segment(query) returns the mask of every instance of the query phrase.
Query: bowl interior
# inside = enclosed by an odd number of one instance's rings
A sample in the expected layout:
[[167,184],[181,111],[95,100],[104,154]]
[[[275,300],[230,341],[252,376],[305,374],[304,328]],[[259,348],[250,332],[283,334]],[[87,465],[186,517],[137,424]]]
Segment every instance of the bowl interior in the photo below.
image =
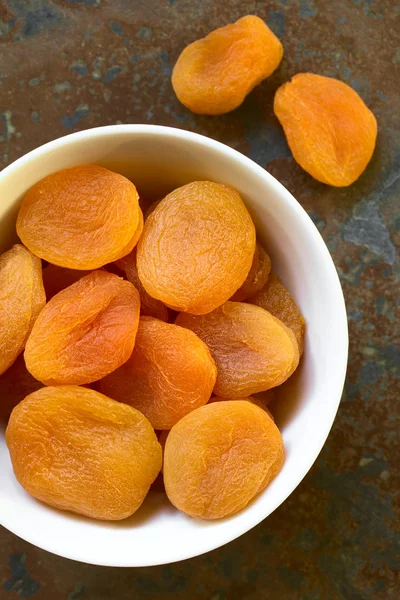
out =
[[347,327],[343,295],[333,263],[321,237],[310,219],[286,189],[264,170],[234,150],[201,136],[178,130],[153,126],[128,125],[101,128],[75,134],[48,144],[30,153],[3,171],[0,176],[0,250],[4,252],[15,239],[15,219],[22,196],[36,182],[51,172],[74,165],[96,163],[117,171],[132,179],[142,194],[152,200],[160,198],[167,192],[189,181],[207,179],[231,185],[240,192],[255,222],[259,238],[270,254],[274,267],[296,299],[307,321],[307,330],[304,356],[298,373],[283,390],[274,412],[283,434],[287,456],[283,469],[271,485],[242,512],[221,521],[205,522],[189,518],[175,510],[161,493],[152,492],[137,513],[125,521],[113,523],[98,522],[47,507],[26,494],[14,478],[4,438],[4,431],[0,429],[0,522],[16,534],[37,546],[66,557],[96,564],[122,566],[141,566],[167,563],[195,556],[232,540],[248,530],[270,514],[297,486],[316,458],[331,427],[341,396],[347,361]]

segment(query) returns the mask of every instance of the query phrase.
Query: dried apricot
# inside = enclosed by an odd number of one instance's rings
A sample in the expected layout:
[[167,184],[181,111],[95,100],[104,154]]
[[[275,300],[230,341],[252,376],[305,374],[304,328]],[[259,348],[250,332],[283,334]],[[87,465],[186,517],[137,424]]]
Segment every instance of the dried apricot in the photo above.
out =
[[125,273],[126,277],[136,288],[140,295],[141,309],[141,315],[146,316],[151,316],[167,322],[169,319],[169,315],[168,308],[160,301],[150,296],[145,289],[139,277],[137,268],[136,253],[136,248],[131,253],[116,262],[117,267],[121,269]]
[[138,326],[140,305],[139,294],[131,283],[105,271],[94,271],[54,296],[43,309],[35,323],[26,345],[25,360],[28,369],[34,377],[47,385],[76,384],[85,384],[98,380],[117,368],[127,360],[132,353]]
[[193,411],[178,422],[171,430],[167,438],[164,457],[164,480],[167,496],[174,506],[191,516],[206,519],[216,519],[232,515],[246,506],[256,495],[264,490],[281,469],[284,461],[284,447],[281,434],[271,418],[259,407],[247,401],[225,401],[212,403]]
[[132,249],[129,245],[138,227],[140,216],[137,191],[133,183],[124,177],[100,166],[85,165],[67,169],[51,174],[33,186],[25,195],[17,219],[17,233],[25,245],[36,255],[54,264],[68,268],[88,270],[95,269],[122,256],[124,249],[127,253]]
[[249,299],[249,302],[258,306],[266,310],[276,317],[292,330],[296,338],[299,350],[300,356],[302,355],[304,346],[305,324],[305,320],[298,308],[294,299],[282,283],[279,277],[275,273],[271,273],[267,284],[263,289]]
[[262,308],[250,304],[235,302],[226,302],[225,304],[207,315],[197,316],[180,313],[176,321],[177,324],[192,330],[207,344],[215,361],[218,373],[214,393],[218,396],[230,398],[242,398],[280,385],[295,371],[299,361],[299,353],[294,333],[280,321]]
[[103,520],[120,520],[132,515],[142,503],[151,485],[161,468],[162,452],[153,429],[147,419],[138,411],[126,405],[114,401],[95,391],[77,386],[44,387],[26,397],[12,412],[6,432],[6,438],[15,475],[22,487],[34,497],[54,507]]
[[129,360],[118,369],[99,382],[101,392],[119,401],[127,403],[141,411],[149,420],[155,429],[169,429],[181,418],[194,409],[207,403],[211,395],[216,379],[216,367],[208,348],[193,332],[173,324],[169,324],[151,317],[141,317],[134,349]]
[[238,192],[231,187],[207,181],[201,181],[188,184],[175,190],[163,199],[145,221],[144,230],[137,249],[137,265],[139,277],[148,293],[171,308],[195,314],[203,314],[209,312],[229,299],[245,281],[252,263],[255,247],[255,227]]
[[243,301],[250,297],[263,288],[267,282],[271,268],[271,260],[266,252],[258,242],[257,242],[254,254],[252,265],[245,281],[242,285],[231,298],[232,301]]
[[0,420],[7,421],[13,408],[29,394],[44,386],[43,384],[34,378],[27,370],[24,359],[23,354],[20,354],[11,366],[0,377]]
[[253,15],[249,15],[241,18],[236,22],[214,30],[204,38],[193,42],[182,51],[174,67],[172,75],[172,85],[179,100],[193,112],[198,114],[219,115],[233,110],[239,106],[254,87],[271,74],[280,64],[283,54],[282,44],[261,18]]
[[300,73],[278,89],[274,101],[274,111],[283,128],[289,145],[295,159],[303,169],[320,182],[334,186],[348,186],[358,179],[371,159],[375,147],[377,134],[377,123],[375,117],[357,93],[350,87],[339,80],[310,73]]
[[17,244],[0,256],[0,374],[4,373],[11,365],[24,348],[28,336],[39,313],[46,303],[45,293],[42,278],[41,260],[35,256],[24,246]]

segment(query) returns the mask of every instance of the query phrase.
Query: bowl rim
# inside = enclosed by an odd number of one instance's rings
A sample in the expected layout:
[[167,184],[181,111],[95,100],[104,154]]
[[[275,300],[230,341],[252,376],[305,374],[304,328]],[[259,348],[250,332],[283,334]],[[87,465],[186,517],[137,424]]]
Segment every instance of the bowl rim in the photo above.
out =
[[154,566],[173,563],[195,557],[218,548],[236,539],[256,526],[278,508],[293,492],[309,471],[319,455],[331,429],[340,403],[346,375],[348,356],[348,329],[345,302],[339,278],[331,255],[320,233],[306,211],[288,190],[271,174],[247,156],[221,142],[200,134],[173,127],[145,124],[116,124],[97,127],[66,135],[44,144],[30,151],[14,161],[0,172],[0,181],[54,149],[69,145],[82,140],[111,136],[124,136],[141,135],[170,137],[198,144],[223,154],[234,163],[241,163],[249,172],[265,179],[272,192],[278,194],[280,202],[285,202],[295,214],[296,219],[300,220],[318,248],[325,265],[328,279],[336,297],[338,320],[336,324],[339,334],[340,356],[336,357],[335,378],[333,385],[332,397],[336,396],[336,402],[329,403],[324,421],[314,437],[312,460],[308,460],[294,476],[292,485],[279,494],[271,510],[262,515],[248,508],[248,520],[239,528],[235,528],[233,533],[218,534],[217,539],[191,551],[189,546],[178,553],[174,552],[169,560],[146,562],[132,564],[132,560],[106,560],[92,559],[77,547],[74,552],[63,552],[56,540],[42,542],[40,533],[33,528],[26,533],[22,527],[14,526],[10,529],[0,516],[0,524],[22,539],[40,548],[69,559],[96,565],[125,567]]

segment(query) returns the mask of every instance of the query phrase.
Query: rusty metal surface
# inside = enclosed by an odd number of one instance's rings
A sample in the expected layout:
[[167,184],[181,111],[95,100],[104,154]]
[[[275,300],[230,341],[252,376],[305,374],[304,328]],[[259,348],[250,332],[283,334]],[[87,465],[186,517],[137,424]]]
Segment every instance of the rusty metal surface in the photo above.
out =
[[[388,600],[400,597],[399,514],[399,399],[400,337],[399,332],[400,140],[398,88],[400,55],[399,4],[390,0],[276,0],[258,1],[119,0],[0,0],[0,168],[37,146],[72,131],[110,123],[156,123],[184,128],[214,137],[251,157],[278,178],[309,212],[328,245],[341,277],[348,308],[350,331],[350,358],[347,382],[340,410],[323,452],[301,485],[273,515],[245,536],[214,552],[172,566],[122,570],[84,565],[53,556],[22,541],[5,530],[0,530],[0,599],[31,598],[39,600],[167,599],[173,599]],[[294,163],[272,110],[273,92],[279,84],[301,70],[342,78],[356,89],[378,117],[379,141],[373,160],[364,175],[349,189],[334,189],[314,181]],[[171,68],[183,46],[213,29],[248,13],[255,13],[265,19],[284,42],[285,58],[277,73],[258,87],[237,111],[217,119],[190,114],[175,98],[170,83]]]

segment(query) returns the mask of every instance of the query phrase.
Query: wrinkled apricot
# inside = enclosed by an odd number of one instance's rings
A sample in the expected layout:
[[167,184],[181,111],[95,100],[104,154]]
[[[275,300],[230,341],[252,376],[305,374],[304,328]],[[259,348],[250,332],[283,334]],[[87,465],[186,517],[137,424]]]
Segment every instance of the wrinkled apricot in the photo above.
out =
[[126,363],[99,382],[101,392],[119,401],[129,404],[142,412],[149,420],[155,429],[169,429],[181,418],[194,409],[207,403],[211,395],[216,379],[216,367],[208,348],[193,332],[187,329],[149,317],[141,317],[132,355]]
[[151,297],[145,289],[139,277],[137,268],[136,253],[136,248],[131,253],[116,262],[117,267],[121,269],[125,274],[127,279],[135,286],[139,293],[141,305],[140,307],[141,315],[154,317],[166,322],[169,320],[169,314],[168,309],[161,301]]
[[320,182],[334,186],[348,186],[358,179],[371,159],[375,146],[377,134],[377,123],[375,117],[357,93],[349,86],[338,80],[310,73],[300,73],[278,89],[274,101],[274,111],[283,128],[289,145],[295,159],[302,168]]
[[267,285],[255,295],[250,298],[249,302],[258,306],[266,310],[276,317],[292,330],[296,338],[299,350],[300,356],[302,355],[304,346],[305,324],[305,320],[298,308],[292,296],[282,283],[279,277],[275,273],[271,273]]
[[43,309],[35,323],[26,345],[25,354],[26,365],[31,374],[46,385],[79,384],[91,383],[105,376],[127,361],[132,352],[138,327],[140,306],[139,294],[131,283],[105,271],[94,271],[54,296]]
[[231,298],[232,301],[243,301],[250,297],[263,288],[267,282],[271,268],[271,261],[268,255],[259,243],[257,242],[254,254],[252,265],[245,281],[242,285]]
[[217,519],[231,515],[242,509],[258,494],[263,491],[278,473],[284,463],[284,447],[281,434],[271,418],[259,407],[247,401],[223,401],[209,404],[192,412],[179,421],[171,430],[167,438],[164,457],[164,480],[167,496],[174,506],[191,516],[206,519]]
[[137,268],[140,279],[149,294],[173,309],[196,314],[203,314],[211,311],[231,297],[245,281],[252,263],[255,247],[255,229],[250,216],[238,192],[231,187],[207,181],[200,181],[185,185],[175,190],[163,199],[145,221],[144,230],[137,249]]
[[23,354],[20,354],[10,367],[0,377],[0,421],[7,421],[13,408],[29,394],[44,386],[43,384],[34,378],[27,370],[24,359]]
[[139,508],[161,467],[162,453],[154,431],[147,419],[138,411],[126,405],[114,401],[95,391],[77,386],[44,387],[28,396],[12,411],[6,433],[6,439],[15,475],[22,487],[34,497],[54,507],[103,520],[119,520],[130,516]]
[[[218,396],[214,396],[210,398],[209,403],[217,402],[234,401],[246,401],[251,403],[257,406],[266,412],[270,418],[274,420],[274,418],[271,412],[260,398],[255,398],[257,397],[250,396],[246,398],[223,398]],[[166,442],[166,436],[161,442],[161,435],[159,439],[160,444],[164,447]]]
[[77,270],[75,269],[69,269],[50,264],[44,268],[42,273],[44,286],[47,300],[49,300],[60,291],[71,285],[92,271]]
[[214,30],[204,38],[193,42],[182,51],[174,67],[172,75],[172,85],[179,100],[194,113],[212,115],[224,114],[237,108],[254,87],[271,74],[280,64],[283,54],[282,44],[261,18],[253,15],[248,15],[231,24]]
[[235,302],[226,302],[225,304],[207,315],[197,316],[180,313],[176,321],[177,324],[192,330],[207,344],[215,361],[218,373],[214,393],[218,396],[230,398],[242,398],[280,385],[295,371],[299,361],[299,353],[294,333],[280,321],[262,308],[250,304]]
[[41,260],[35,256],[26,248],[20,244],[16,244],[11,249],[0,256],[0,374],[4,373],[12,364],[24,348],[28,336],[39,313],[46,303],[45,293],[42,278]]
[[36,255],[54,264],[73,269],[91,270],[100,267],[121,257],[124,250],[128,253],[132,249],[129,245],[138,227],[140,216],[137,191],[132,182],[120,175],[102,167],[93,165],[85,165],[67,169],[51,174],[33,186],[25,195],[17,219],[17,233],[25,245]]

